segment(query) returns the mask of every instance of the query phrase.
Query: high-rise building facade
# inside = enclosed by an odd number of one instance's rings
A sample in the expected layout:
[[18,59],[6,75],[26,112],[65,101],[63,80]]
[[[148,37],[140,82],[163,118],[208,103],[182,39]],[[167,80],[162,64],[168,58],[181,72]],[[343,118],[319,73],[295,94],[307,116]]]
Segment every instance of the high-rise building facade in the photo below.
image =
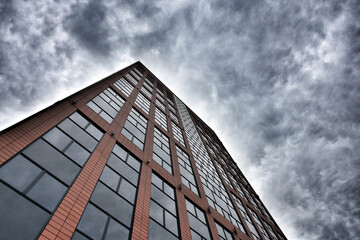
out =
[[215,133],[193,112],[142,64],[137,62],[2,131],[0,137],[0,239],[178,239],[249,240],[286,239],[284,235]]

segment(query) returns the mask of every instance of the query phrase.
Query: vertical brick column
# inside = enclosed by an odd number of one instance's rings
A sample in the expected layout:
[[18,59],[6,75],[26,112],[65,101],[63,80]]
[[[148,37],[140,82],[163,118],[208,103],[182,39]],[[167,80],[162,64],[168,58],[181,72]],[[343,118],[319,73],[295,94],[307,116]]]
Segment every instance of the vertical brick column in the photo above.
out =
[[141,172],[137,198],[136,206],[135,210],[132,236],[132,240],[144,239],[144,240],[148,239],[149,223],[150,202],[151,188],[151,183],[152,171],[150,167],[146,164],[142,164],[142,168]]
[[106,133],[78,176],[66,195],[55,212],[39,238],[40,239],[70,239],[74,232],[93,191],[109,156],[116,141]]

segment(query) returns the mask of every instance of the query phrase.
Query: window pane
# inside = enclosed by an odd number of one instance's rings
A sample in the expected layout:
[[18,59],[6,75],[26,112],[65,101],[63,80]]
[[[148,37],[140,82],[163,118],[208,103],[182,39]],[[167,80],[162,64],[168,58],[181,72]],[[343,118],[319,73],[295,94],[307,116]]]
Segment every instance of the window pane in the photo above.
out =
[[129,227],[131,222],[133,208],[132,205],[127,202],[115,193],[108,188],[103,184],[99,182],[98,183],[95,189],[91,198],[92,201],[104,210],[110,214],[124,224]]
[[111,240],[115,239],[122,240],[128,239],[129,235],[129,230],[114,220],[110,218],[110,222],[107,231],[106,235],[105,240]]
[[127,163],[131,166],[136,170],[139,171],[140,169],[140,162],[130,155],[128,157]]
[[151,200],[150,201],[150,217],[157,221],[159,223],[163,225],[164,223],[164,217],[163,212],[164,212],[162,207],[155,202]]
[[78,173],[80,169],[76,164],[72,162],[54,148],[52,147],[43,140],[39,139],[29,147],[22,152],[29,157],[50,172],[59,178],[67,184],[70,185],[73,181]]
[[72,120],[66,119],[58,125],[62,130],[63,130],[69,135],[90,151],[93,151],[96,146],[98,142],[82,129],[71,121]]
[[70,143],[71,139],[65,134],[57,128],[54,128],[51,130],[46,134],[45,134],[43,138],[50,142],[53,145],[61,151]]
[[120,177],[116,172],[109,168],[110,167],[105,166],[105,167],[100,177],[100,181],[101,179],[104,183],[115,191],[117,191],[118,184],[120,179]]
[[71,239],[72,240],[88,240],[90,239],[86,237],[77,231],[76,230]]
[[98,239],[102,239],[103,234],[105,227],[107,219],[108,218],[106,214],[101,211],[90,203],[89,203],[86,208],[84,212],[77,228],[94,239],[96,240]]
[[135,185],[137,185],[138,179],[138,173],[113,154],[111,154],[108,161],[108,165],[112,167],[115,170],[121,175]]
[[127,154],[128,154],[123,148],[116,144],[113,149],[113,152],[119,157],[123,160],[125,161],[126,159]]
[[177,220],[174,216],[169,213],[170,212],[165,211],[165,221],[166,225],[165,225],[170,231],[176,235],[178,235],[178,231]]
[[134,203],[135,196],[136,192],[136,188],[127,181],[124,179],[122,179],[121,184],[119,190],[119,194],[126,199],[132,203]]
[[67,187],[58,181],[54,178],[47,174],[44,174],[31,190],[27,193],[27,197],[28,196],[39,203],[41,205],[48,209],[48,210],[53,211],[63,196],[67,189]]
[[176,211],[174,201],[162,192],[157,188],[152,185],[151,188],[151,198],[155,200],[162,206],[175,215],[176,215]]
[[[35,238],[48,220],[49,214],[40,208],[11,189],[0,182],[0,202],[5,203],[0,209],[0,239],[35,239]],[[20,230],[19,226],[23,226]],[[15,214],[20,213],[22,214]]]
[[100,108],[95,104],[91,101],[86,104],[95,112],[98,113],[101,111],[101,108]]
[[149,231],[149,234],[148,239],[151,240],[173,240],[179,239],[173,235],[161,226],[155,222],[151,219],[150,218],[149,225],[149,229],[151,229],[151,231]]
[[70,147],[66,150],[65,154],[80,165],[83,166],[90,155],[90,153],[85,149],[81,146],[75,142],[73,142]]
[[23,157],[24,156],[18,155],[12,159],[1,168],[0,169],[0,178],[4,180],[11,185],[20,191],[22,191],[40,174],[42,170],[28,160]]
[[75,122],[80,126],[83,128],[89,123],[88,121],[77,112],[75,112],[68,118],[72,119]]
[[190,225],[192,229],[196,231],[207,239],[211,239],[210,238],[207,226],[201,222],[196,218],[193,215],[189,214],[188,213],[189,221]]
[[87,132],[89,133],[99,141],[102,138],[103,134],[102,132],[93,125],[91,125],[93,124],[89,125],[86,129]]

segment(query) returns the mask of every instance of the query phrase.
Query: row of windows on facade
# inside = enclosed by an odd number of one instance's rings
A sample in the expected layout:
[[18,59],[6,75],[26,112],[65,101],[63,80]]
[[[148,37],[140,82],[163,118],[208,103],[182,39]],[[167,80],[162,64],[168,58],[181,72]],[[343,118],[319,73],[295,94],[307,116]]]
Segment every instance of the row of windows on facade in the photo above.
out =
[[[195,160],[201,179],[203,185],[210,205],[241,230],[246,233],[244,226],[237,214],[223,185],[211,161],[207,150],[203,144],[199,135],[196,130],[197,128],[192,121],[190,116],[185,107],[177,97],[176,100],[181,118],[184,124],[186,133],[188,137],[191,150]],[[223,166],[215,161],[221,174],[228,185],[232,186],[230,181],[225,173]],[[258,228],[263,232],[266,239],[268,239],[268,235],[263,231],[264,227],[259,220]],[[259,219],[255,213],[253,214],[255,221]],[[269,224],[266,224],[270,227],[269,232],[273,233],[274,232]],[[253,224],[250,220],[247,225],[253,226]],[[252,205],[257,206],[254,202],[251,202]],[[233,182],[237,183],[234,178]],[[259,204],[260,201],[256,200]],[[262,212],[258,209],[260,213]],[[214,152],[208,151],[212,153]],[[251,196],[249,192],[249,196]],[[250,227],[252,229],[256,230]]]
[[[216,136],[215,139],[210,137],[203,128],[198,125],[196,126],[188,122],[183,124],[185,124],[185,130],[190,128],[194,131],[198,130],[201,134],[202,138],[201,138],[205,143],[210,144],[206,146],[208,151],[212,156],[212,158],[216,160],[215,162],[226,183],[232,188],[234,189],[232,185],[225,172],[227,172],[236,188],[241,195],[242,191],[235,177],[240,178],[242,182],[245,182],[249,187],[247,180],[243,177],[241,173],[236,173],[237,166],[233,162],[228,160],[231,158],[226,151],[219,146],[215,141],[219,141]],[[246,189],[240,181],[240,184],[244,190],[247,194],[247,198],[243,193],[241,196],[258,210],[260,214],[264,215],[271,223],[275,225],[275,223],[267,212],[263,204]],[[180,114],[188,114],[185,106],[180,105],[179,109]],[[200,140],[200,136],[196,136],[196,140]],[[185,118],[190,119],[192,118],[189,115]],[[223,158],[228,159],[226,163]],[[216,154],[213,149],[217,149]],[[208,146],[212,144],[212,147]],[[217,148],[214,147],[216,144]],[[197,121],[200,122],[200,120]]]
[[[113,84],[128,97],[134,89],[134,87],[140,82],[138,81],[142,76],[136,69],[132,70],[123,77]],[[148,78],[144,78],[146,79],[141,87],[141,91],[144,95],[143,96],[139,95],[136,102],[141,108],[143,107],[146,109],[144,111],[148,113],[147,106],[151,105],[149,101],[152,97],[153,88],[153,84]],[[165,112],[166,107],[164,97],[164,93],[157,88],[156,91],[156,105]],[[175,115],[176,113],[175,105],[168,95],[167,101],[170,112],[171,118],[173,118],[179,125],[177,116]],[[147,98],[143,97],[147,95]]]
[[[121,109],[125,101],[122,97],[115,93],[115,91],[109,87],[108,88],[88,102],[87,105],[88,106],[110,124]],[[179,120],[175,114],[170,111],[171,123],[175,139],[179,141],[184,147],[185,145],[184,138],[182,134],[181,129],[176,125],[179,124]],[[147,114],[149,114],[150,108],[150,101],[140,92],[135,100],[135,104],[142,110]],[[155,122],[159,124],[164,130],[168,131],[166,116],[158,107],[155,107]],[[134,88],[128,81],[122,78],[116,82],[115,86],[122,90],[126,96],[129,96],[131,92]],[[145,142],[140,142],[138,138],[134,140],[136,145],[142,149],[141,145]],[[128,139],[132,140],[133,136]],[[133,110],[134,113],[137,110]],[[175,121],[176,123],[172,122]]]
[[[93,99],[86,104],[108,122],[111,123],[120,110],[123,105],[125,101],[110,88],[107,88],[101,93]],[[145,139],[147,124],[147,119],[141,115],[138,111],[133,108],[132,109],[128,117],[122,132],[126,137],[141,149],[143,150]],[[155,120],[164,130],[168,131],[166,119],[166,115],[157,108],[155,110]],[[147,113],[149,113],[150,107],[150,102],[140,93],[137,98],[135,102],[141,109]],[[178,140],[185,148],[185,142],[180,128],[173,122],[171,122],[174,135],[175,139]]]
[[[228,176],[229,175],[236,189],[244,199],[250,203],[253,206],[261,213],[271,222],[274,224],[274,223],[261,202],[249,192],[245,186],[240,182],[241,188],[239,185],[234,176],[236,174],[234,170],[235,166],[228,168],[229,163],[226,163],[219,155],[214,152],[210,146],[207,147],[209,148],[207,148],[212,156],[212,158],[216,160],[215,162],[225,181],[230,187],[234,189],[234,188],[229,179]],[[210,137],[206,134],[207,138],[203,135],[202,136],[206,143],[210,144]],[[200,127],[196,128],[198,129],[203,133],[205,132],[203,130],[202,132]],[[230,170],[233,172],[229,174]],[[228,172],[227,176],[226,172]],[[224,154],[223,157],[225,157]],[[261,226],[258,227],[261,228]]]
[[[144,149],[145,140],[147,124],[147,119],[141,115],[138,111],[132,108],[127,118],[121,133],[142,150]],[[154,150],[153,159],[165,169],[172,174],[172,167],[170,151],[170,146],[168,137],[155,127],[154,144]],[[122,99],[122,105],[117,108],[117,112],[112,113],[113,117],[119,112],[125,100],[118,95],[109,87],[89,102],[88,105],[90,107],[101,115],[102,113],[109,112],[109,108],[113,110],[112,105],[112,100],[110,97],[106,98],[103,96],[111,96],[116,99]],[[141,109],[147,113],[149,113],[150,107],[150,101],[140,92],[135,102]],[[155,121],[163,128],[167,131],[166,115],[157,107],[155,109]],[[120,89],[125,89],[127,97],[131,92],[134,88],[128,81],[122,78],[116,82],[116,86]],[[185,147],[185,142],[180,128],[171,120],[174,138]],[[198,191],[193,187],[197,185],[195,184],[190,185],[187,181],[187,186],[192,186],[192,190],[197,193]],[[173,114],[173,119],[176,117],[177,122],[179,123],[177,117]],[[98,109],[94,108],[95,103]],[[111,117],[106,119],[108,119],[112,121]],[[160,143],[162,139],[164,143]]]

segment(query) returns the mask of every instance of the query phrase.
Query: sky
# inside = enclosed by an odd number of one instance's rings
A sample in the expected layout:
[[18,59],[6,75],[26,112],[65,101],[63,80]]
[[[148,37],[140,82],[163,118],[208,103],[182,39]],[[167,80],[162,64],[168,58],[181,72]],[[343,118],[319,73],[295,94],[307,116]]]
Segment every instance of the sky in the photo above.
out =
[[71,94],[139,60],[148,68],[215,131],[272,215],[288,239],[359,239],[360,233],[360,23],[360,5],[357,0],[320,1],[300,0],[267,0],[133,1],[129,0],[121,1],[0,1],[0,131]]

